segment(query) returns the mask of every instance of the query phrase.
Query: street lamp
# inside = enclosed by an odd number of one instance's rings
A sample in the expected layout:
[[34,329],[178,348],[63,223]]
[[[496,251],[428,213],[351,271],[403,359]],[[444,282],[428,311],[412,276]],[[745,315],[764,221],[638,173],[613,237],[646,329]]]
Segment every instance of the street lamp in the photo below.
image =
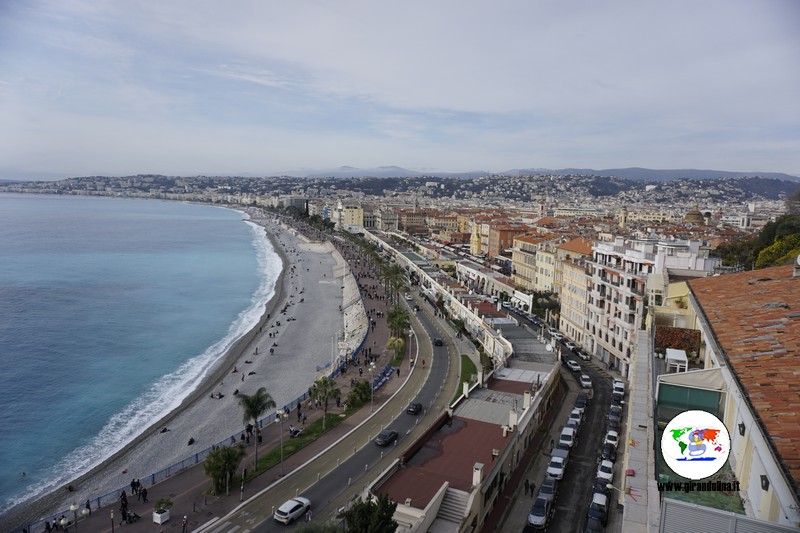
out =
[[114,511],[113,508],[110,512],[111,523],[112,529],[112,533],[114,533]]
[[280,474],[281,478],[284,474],[283,473],[283,421],[284,417],[282,411],[276,411],[276,417],[280,423]]
[[374,381],[373,372],[375,368],[375,363],[371,362],[368,366],[368,371],[370,375],[371,381],[370,379],[371,397],[371,412],[375,411],[374,410]]
[[[70,505],[69,510],[73,513],[75,528],[76,533],[77,533],[78,511],[80,507],[75,501]],[[61,519],[60,524],[66,532],[68,530],[69,520],[65,517]],[[83,516],[87,515],[89,510],[83,509],[81,513],[82,517]]]

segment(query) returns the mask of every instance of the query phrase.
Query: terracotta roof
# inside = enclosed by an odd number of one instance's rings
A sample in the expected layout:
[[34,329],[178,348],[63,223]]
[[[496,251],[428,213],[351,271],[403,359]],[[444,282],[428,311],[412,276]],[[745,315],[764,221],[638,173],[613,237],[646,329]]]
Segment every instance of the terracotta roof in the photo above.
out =
[[563,244],[558,246],[559,249],[570,251],[578,253],[585,255],[592,255],[592,251],[593,241],[577,237]]
[[744,389],[753,412],[759,417],[771,443],[796,493],[800,484],[800,276],[793,278],[791,265],[754,270],[689,281],[689,285],[731,367]]

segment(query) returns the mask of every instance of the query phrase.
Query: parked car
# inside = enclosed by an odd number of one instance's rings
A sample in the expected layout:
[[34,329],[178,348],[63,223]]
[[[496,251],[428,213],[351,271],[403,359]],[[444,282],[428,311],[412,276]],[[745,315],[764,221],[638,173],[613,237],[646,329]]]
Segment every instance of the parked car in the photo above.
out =
[[580,349],[576,351],[577,355],[583,360],[587,361],[591,359],[590,355],[584,350]]
[[404,296],[404,298],[408,301],[412,301],[412,295],[409,293],[405,293]]
[[609,461],[601,461],[598,467],[597,473],[597,477],[601,479],[607,480],[608,483],[612,483],[614,471],[614,464]]
[[577,432],[572,428],[568,427],[564,427],[559,438],[559,444],[565,445],[569,447],[573,447],[577,440]]
[[621,429],[621,424],[619,420],[620,419],[613,418],[609,418],[607,421],[606,431],[609,432],[613,431],[618,433]]
[[576,402],[574,408],[575,409],[579,410],[583,415],[584,413],[588,403],[588,399],[586,398],[581,398],[582,395],[579,394],[576,400]]
[[398,438],[398,432],[394,430],[386,429],[380,432],[374,441],[378,446],[387,446],[394,443]]
[[582,372],[582,368],[581,368],[580,364],[573,360],[569,359],[568,361],[567,359],[566,365],[574,372]]
[[586,525],[582,533],[601,533],[606,530],[601,522],[595,518],[589,517]]
[[612,444],[615,448],[618,447],[619,440],[619,436],[618,432],[614,431],[608,431],[604,440],[603,444]]
[[588,375],[584,374],[583,373],[580,377],[580,383],[583,388],[592,388],[592,383],[591,379]]
[[609,485],[608,481],[600,478],[596,478],[592,490],[593,493],[603,494],[607,496],[611,494],[611,488],[607,485]]
[[546,471],[547,477],[561,480],[563,477],[569,457],[569,450],[559,448],[553,450],[551,453],[551,457]]
[[576,346],[573,342],[569,341],[568,341],[564,343],[564,346],[573,353],[576,347]]
[[623,401],[623,395],[619,393],[612,393],[610,405],[615,406],[621,406]]
[[552,502],[543,498],[537,498],[532,507],[528,517],[528,524],[537,529],[544,529],[552,516],[553,510]]
[[443,346],[443,340],[440,338],[435,338],[433,342],[434,346]]
[[588,511],[588,516],[599,521],[604,527],[607,523],[608,507],[608,498],[605,494],[592,493]]
[[612,384],[612,392],[622,394],[624,397],[625,390],[625,386],[624,382],[618,379],[614,379],[613,383]]
[[583,413],[579,410],[577,409],[573,409],[570,414],[569,418],[570,420],[574,420],[580,425],[581,421],[582,423]]
[[616,462],[616,454],[617,456],[616,448],[613,444],[605,443],[602,448],[600,456],[602,460],[607,460],[612,462]]
[[406,411],[409,414],[416,415],[422,412],[423,408],[422,404],[420,403],[411,403],[408,407]]
[[288,524],[301,517],[310,509],[311,503],[309,499],[302,497],[294,497],[283,504],[277,509],[275,511],[273,517],[276,521],[286,524]]
[[558,490],[558,479],[550,477],[546,477],[543,482],[539,490],[537,497],[548,499],[552,502],[557,498]]

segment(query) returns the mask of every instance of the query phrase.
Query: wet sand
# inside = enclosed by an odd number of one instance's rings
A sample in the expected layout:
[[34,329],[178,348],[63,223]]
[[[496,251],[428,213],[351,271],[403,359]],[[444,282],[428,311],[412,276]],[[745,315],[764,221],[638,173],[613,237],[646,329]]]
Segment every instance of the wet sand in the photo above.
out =
[[[195,391],[175,410],[161,420],[154,420],[150,428],[108,460],[72,483],[74,493],[60,490],[14,509],[0,520],[0,529],[6,530],[26,521],[65,510],[74,501],[81,503],[128,486],[133,477],[150,487],[148,476],[187,458],[242,431],[244,426],[242,409],[233,393],[237,390],[250,395],[263,385],[272,396],[279,408],[291,402],[321,376],[316,370],[332,361],[335,335],[342,330],[343,277],[347,271],[339,254],[327,243],[309,243],[267,220],[250,218],[254,222],[267,228],[266,234],[283,263],[283,270],[276,283],[275,294],[267,304],[263,316],[256,326],[228,351]],[[215,400],[209,395],[220,392],[225,397]],[[161,434],[161,427],[167,427],[169,431]],[[190,447],[187,443],[191,437],[195,442]]]

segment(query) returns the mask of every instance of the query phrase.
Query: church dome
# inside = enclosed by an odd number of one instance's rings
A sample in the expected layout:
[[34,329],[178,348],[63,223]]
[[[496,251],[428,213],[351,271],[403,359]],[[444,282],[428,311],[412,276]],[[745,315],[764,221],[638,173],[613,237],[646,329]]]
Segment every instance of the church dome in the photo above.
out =
[[685,223],[689,223],[699,225],[705,224],[705,217],[699,209],[697,205],[695,205],[694,208],[686,213],[683,219]]

